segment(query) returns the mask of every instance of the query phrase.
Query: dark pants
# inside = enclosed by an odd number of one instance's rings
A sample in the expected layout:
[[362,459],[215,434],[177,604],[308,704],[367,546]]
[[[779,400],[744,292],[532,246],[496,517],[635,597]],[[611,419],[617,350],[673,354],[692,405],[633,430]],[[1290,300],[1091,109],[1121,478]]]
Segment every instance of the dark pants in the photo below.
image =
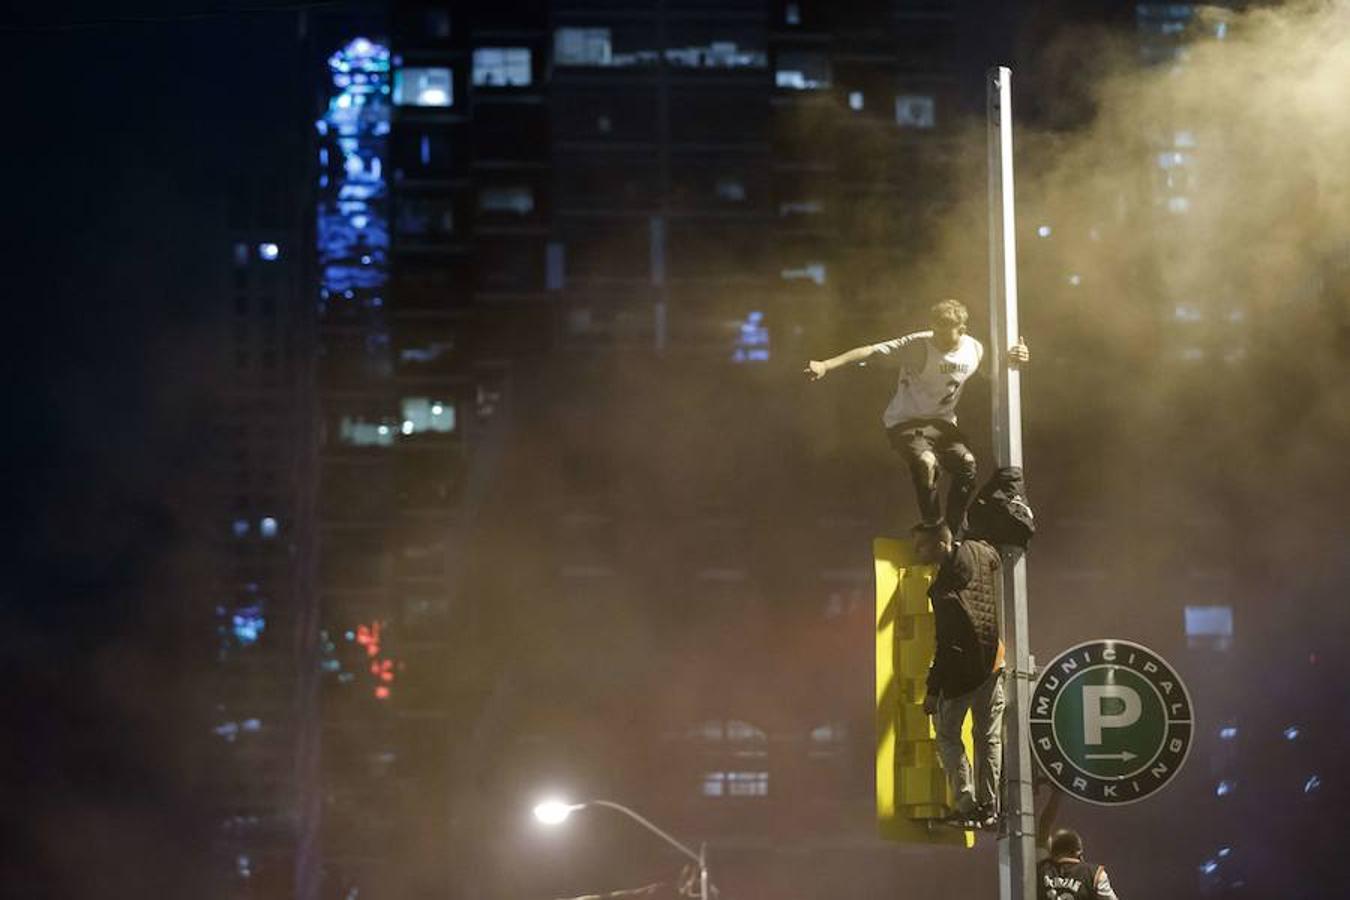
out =
[[925,523],[934,523],[944,518],[939,504],[938,483],[938,467],[950,475],[945,520],[954,535],[960,532],[975,484],[976,460],[967,445],[967,439],[956,426],[942,420],[915,420],[900,423],[886,430],[891,445],[903,458],[911,474],[922,519]]

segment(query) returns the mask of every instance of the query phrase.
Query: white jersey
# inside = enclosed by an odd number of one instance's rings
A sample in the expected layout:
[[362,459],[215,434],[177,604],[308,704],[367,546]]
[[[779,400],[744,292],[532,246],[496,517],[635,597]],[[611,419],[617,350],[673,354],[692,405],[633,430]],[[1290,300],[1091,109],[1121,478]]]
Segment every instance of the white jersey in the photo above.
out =
[[931,331],[922,331],[873,345],[873,351],[898,361],[900,368],[896,391],[882,416],[886,428],[914,419],[940,419],[955,424],[957,402],[967,380],[977,369],[983,357],[983,347],[979,341],[965,334],[961,335],[956,347],[948,353],[941,352],[933,340]]

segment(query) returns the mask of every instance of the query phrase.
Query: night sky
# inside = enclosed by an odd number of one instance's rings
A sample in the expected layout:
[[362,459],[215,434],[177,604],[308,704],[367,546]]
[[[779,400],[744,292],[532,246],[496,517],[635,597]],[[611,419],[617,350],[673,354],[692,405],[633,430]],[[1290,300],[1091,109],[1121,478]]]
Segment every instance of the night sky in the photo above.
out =
[[[10,352],[5,355],[8,388],[6,546],[12,555],[4,591],[3,668],[6,674],[4,750],[6,894],[19,896],[181,896],[205,847],[191,801],[194,712],[182,663],[200,649],[188,606],[200,562],[193,557],[191,503],[203,473],[217,376],[210,363],[220,341],[210,329],[221,302],[216,275],[225,243],[222,180],[232,162],[301,128],[293,88],[277,90],[276,79],[298,70],[295,12],[205,16],[197,20],[48,28],[45,24],[180,15],[184,4],[146,2],[35,8],[3,22],[17,114],[6,128],[9,255]],[[192,4],[208,10],[267,4]]]

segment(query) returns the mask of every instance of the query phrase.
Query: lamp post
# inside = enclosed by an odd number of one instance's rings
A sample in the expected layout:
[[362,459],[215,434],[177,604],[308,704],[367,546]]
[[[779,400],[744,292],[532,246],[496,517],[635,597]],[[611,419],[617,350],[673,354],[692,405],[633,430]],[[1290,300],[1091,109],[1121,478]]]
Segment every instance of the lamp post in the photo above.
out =
[[699,900],[710,900],[710,885],[706,854],[706,843],[701,843],[698,853],[693,850],[633,810],[621,804],[606,800],[591,800],[579,803],[570,803],[560,800],[550,800],[537,804],[533,810],[536,820],[547,825],[557,825],[562,823],[575,811],[594,806],[605,807],[622,813],[661,838],[697,864],[699,875]]

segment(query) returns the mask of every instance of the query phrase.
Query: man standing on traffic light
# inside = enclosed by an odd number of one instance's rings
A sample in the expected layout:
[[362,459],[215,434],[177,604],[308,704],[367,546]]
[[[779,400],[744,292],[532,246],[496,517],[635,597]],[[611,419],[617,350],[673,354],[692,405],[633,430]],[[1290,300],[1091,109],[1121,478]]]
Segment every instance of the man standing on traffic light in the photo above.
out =
[[[937,750],[954,798],[951,822],[964,827],[988,828],[997,826],[1004,704],[1003,684],[1004,648],[999,636],[1003,581],[1001,556],[991,545],[979,540],[954,541],[947,524],[919,525],[914,530],[915,554],[919,562],[939,566],[928,593],[934,613],[935,649],[927,678],[924,712],[934,717]],[[968,711],[973,717],[974,779],[962,740],[962,727]]]
[[[934,524],[944,519],[938,496],[938,468],[945,469],[950,479],[944,520],[954,533],[959,535],[975,481],[976,461],[965,436],[957,427],[956,406],[964,386],[982,362],[984,350],[980,342],[967,334],[968,311],[958,300],[946,299],[931,308],[931,330],[916,332],[878,343],[860,346],[824,361],[810,360],[804,371],[815,382],[841,366],[864,363],[878,354],[897,363],[900,370],[896,390],[882,417],[891,445],[905,461],[914,483],[922,524]],[[1013,364],[1027,363],[1030,354],[1023,340],[1008,350]]]

